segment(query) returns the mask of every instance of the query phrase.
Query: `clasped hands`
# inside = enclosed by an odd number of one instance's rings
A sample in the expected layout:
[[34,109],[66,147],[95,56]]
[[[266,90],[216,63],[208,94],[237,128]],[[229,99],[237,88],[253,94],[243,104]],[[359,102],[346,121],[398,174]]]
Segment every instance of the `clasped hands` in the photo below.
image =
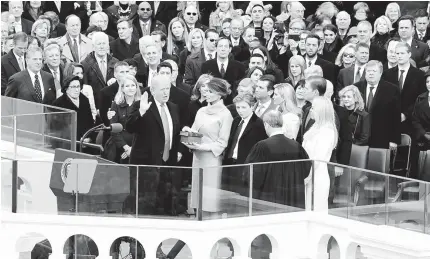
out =
[[[182,142],[184,145],[190,149],[195,150],[206,151],[210,151],[210,150],[205,144],[201,144],[193,142]],[[185,126],[182,130],[182,131],[187,132],[197,133],[199,132],[187,126]]]

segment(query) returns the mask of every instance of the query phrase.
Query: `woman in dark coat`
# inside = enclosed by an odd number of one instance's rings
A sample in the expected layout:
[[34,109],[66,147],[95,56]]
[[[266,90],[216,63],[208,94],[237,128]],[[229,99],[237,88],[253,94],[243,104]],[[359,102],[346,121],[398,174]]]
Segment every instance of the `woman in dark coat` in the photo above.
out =
[[[65,79],[61,89],[64,94],[54,101],[52,105],[63,108],[76,111],[77,115],[77,125],[76,140],[80,141],[81,137],[85,134],[85,132],[94,127],[94,122],[89,101],[87,97],[81,93],[83,86],[82,80],[77,76],[70,76]],[[55,124],[56,124],[54,129],[58,130],[65,139],[71,139],[70,125],[68,124],[61,123],[61,120],[55,120]],[[91,142],[96,138],[94,134],[84,139],[84,142],[87,143]]]
[[141,94],[137,80],[132,75],[127,75],[122,81],[112,104],[110,111],[108,111],[108,119],[110,119],[111,124],[116,123],[120,123],[123,127],[123,131],[119,133],[111,133],[110,139],[106,142],[105,151],[114,151],[109,153],[112,155],[106,158],[117,163],[128,164],[133,139],[133,135],[125,130],[125,124],[132,110],[133,103],[140,100]]
[[370,136],[370,115],[364,109],[364,102],[360,92],[357,87],[353,85],[345,86],[339,93],[340,101],[340,106],[344,106],[348,110],[349,114],[349,121],[352,129],[353,139],[353,143],[357,145],[362,146],[368,145],[368,141]]
[[412,118],[413,132],[413,140],[417,142],[418,148],[421,150],[430,150],[430,107],[429,102],[430,96],[430,69],[426,74],[426,84],[427,90],[424,94],[419,95],[416,101]]

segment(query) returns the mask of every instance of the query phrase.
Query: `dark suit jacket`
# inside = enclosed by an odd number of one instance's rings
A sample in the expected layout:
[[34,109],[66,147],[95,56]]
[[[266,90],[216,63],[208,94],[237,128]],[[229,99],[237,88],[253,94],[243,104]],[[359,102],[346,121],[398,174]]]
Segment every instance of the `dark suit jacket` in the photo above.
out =
[[315,62],[315,65],[319,65],[322,69],[324,78],[330,81],[334,84],[336,81],[337,76],[336,73],[336,66],[328,61],[324,60],[319,54]]
[[401,121],[400,91],[395,85],[381,80],[378,85],[370,109],[367,108],[367,80],[355,83],[354,85],[357,86],[361,93],[365,103],[366,111],[370,114],[371,122],[371,131],[369,141],[369,147],[389,149],[389,143],[391,142],[399,144],[400,142],[401,131],[400,127]]
[[335,154],[336,160],[332,158],[331,162],[336,162],[345,165],[349,165],[351,151],[352,145],[352,135],[353,131],[349,122],[349,113],[345,108],[335,104],[333,106],[337,116],[339,123],[338,127],[339,139]]
[[9,50],[11,51],[5,55],[1,58],[1,95],[4,95],[10,77],[15,74],[19,72],[21,72],[18,62],[14,54],[13,55],[13,50]]
[[98,104],[99,102],[99,109],[100,117],[102,121],[106,126],[110,125],[110,121],[107,117],[107,113],[109,109],[112,105],[112,103],[118,91],[119,87],[119,86],[118,82],[115,82],[115,83],[100,90]]
[[62,1],[61,4],[61,9],[59,12],[58,10],[54,2],[55,1],[47,1],[43,3],[45,4],[44,8],[45,12],[48,11],[52,11],[56,13],[59,17],[61,23],[65,23],[65,19],[68,15],[73,14],[77,14],[79,11],[84,10],[85,7],[81,5],[81,7],[75,10],[74,6],[74,2],[70,1]]
[[[115,39],[118,38],[117,23],[117,22],[120,18],[120,16],[118,12],[119,8],[119,6],[115,5],[111,5],[111,6],[104,10],[104,11],[108,16],[109,20],[108,27],[106,30],[106,33],[111,36],[115,38]],[[133,22],[138,16],[137,13],[138,6],[135,4],[130,4],[130,7],[131,11],[128,17],[129,20]]]
[[209,73],[215,77],[224,79],[230,83],[231,87],[232,93],[236,93],[236,89],[238,84],[238,81],[244,78],[246,69],[244,65],[241,63],[237,61],[233,60],[229,60],[228,63],[226,71],[226,72],[223,78],[221,75],[219,67],[218,69],[217,59],[213,59],[203,63],[201,69],[201,74],[205,74]]
[[[31,79],[28,70],[24,70],[11,76],[9,79],[7,87],[5,92],[5,96],[11,97],[28,101],[39,102]],[[43,84],[44,90],[44,94],[43,98],[42,103],[48,104],[52,104],[55,99],[56,95],[54,84],[54,79],[52,75],[44,71],[40,71],[41,79]]]
[[102,89],[108,85],[105,83],[114,77],[114,65],[119,61],[110,55],[107,55],[107,66],[106,81],[104,79],[97,62],[94,51],[93,50],[82,62],[84,69],[84,83],[89,85],[93,87],[94,98],[96,101],[96,108],[99,109],[99,104],[98,102],[99,98],[99,94]]
[[112,56],[116,58],[120,61],[127,59],[133,58],[138,52],[139,54],[139,43],[138,38],[134,35],[133,34],[131,39],[130,44],[128,44],[123,40],[119,38],[115,40],[114,40],[109,43]]
[[[268,138],[265,130],[263,122],[255,113],[253,113],[247,125],[238,141],[237,164],[244,164],[246,158],[254,145],[261,140]],[[228,145],[225,151],[225,154],[229,154],[230,150],[235,148],[232,143],[234,135],[240,122],[243,119],[239,116],[234,119],[231,127],[229,140]],[[226,156],[225,159],[229,159]]]
[[[344,68],[340,70],[337,78],[337,82],[336,89],[335,93],[337,93],[343,88],[346,86],[348,86],[354,84],[355,70],[355,65],[352,66],[347,68]],[[360,80],[365,80],[365,69],[363,69],[362,75]]]
[[[209,27],[203,24],[198,21],[195,23],[195,24],[194,28],[198,28],[202,30],[204,33]],[[187,29],[189,33],[190,31],[190,27],[189,29],[188,25],[187,23]]]
[[387,62],[387,54],[386,50],[381,48],[377,45],[372,44],[370,45],[369,54],[369,60],[377,60],[383,63]]
[[244,37],[240,37],[239,44],[238,46],[234,46],[232,49],[231,53],[233,54],[235,60],[242,62],[249,60],[250,56],[249,46],[246,44],[243,38]]
[[[419,69],[415,68],[411,65],[405,78],[403,87],[400,91],[401,95],[401,112],[405,114],[409,123],[412,116],[414,105],[418,96],[423,93],[427,91],[425,84],[425,73]],[[399,81],[398,83],[399,74],[399,70],[398,66],[396,66],[383,72],[382,79],[395,85],[399,88]]]
[[[176,8],[177,8],[176,2],[170,1],[160,1],[160,3],[156,13],[153,13],[154,19],[159,21],[165,25],[167,26],[172,19],[177,16]],[[150,1],[153,11],[154,9],[154,5],[153,1]]]
[[[167,35],[167,32],[166,25],[159,21],[158,20],[152,19],[151,22],[150,30],[149,34],[150,33],[154,31],[161,31]],[[142,28],[140,25],[139,17],[137,17],[133,22],[133,36],[134,34],[137,38],[141,38],[143,35]]]
[[429,93],[425,92],[418,97],[415,106],[412,118],[413,133],[411,137],[415,140],[419,142],[428,143],[424,136],[428,132],[430,132],[430,108],[428,99]]
[[61,23],[60,22],[52,32],[51,31],[50,38],[54,38],[61,37],[65,35],[67,31],[66,30],[65,24]]
[[206,59],[203,48],[200,52],[190,54],[186,61],[185,68],[184,83],[190,86],[190,88],[193,88],[194,86],[201,74],[201,68],[203,63],[206,62]]
[[[162,159],[163,155],[165,138],[160,114],[153,98],[149,99],[152,103],[150,107],[142,117],[139,111],[140,101],[135,102],[133,105],[133,109],[126,123],[126,130],[134,135],[130,160],[130,164],[151,165],[161,165],[164,163]],[[177,164],[177,157],[178,147],[180,143],[180,139],[179,135],[180,129],[178,110],[177,106],[170,102],[166,102],[171,116],[173,125],[173,133],[172,146],[167,164],[172,166]]]
[[[60,87],[63,83],[64,77],[64,70],[62,66],[60,65],[59,69],[60,71],[60,79],[59,83],[60,81]],[[52,75],[51,71],[48,66],[49,65],[45,64],[42,69],[42,70],[47,72]]]
[[412,54],[411,58],[416,62],[418,68],[427,66],[429,65],[428,60],[426,60],[429,56],[430,55],[430,51],[429,46],[425,43],[413,39],[411,48],[412,50]]

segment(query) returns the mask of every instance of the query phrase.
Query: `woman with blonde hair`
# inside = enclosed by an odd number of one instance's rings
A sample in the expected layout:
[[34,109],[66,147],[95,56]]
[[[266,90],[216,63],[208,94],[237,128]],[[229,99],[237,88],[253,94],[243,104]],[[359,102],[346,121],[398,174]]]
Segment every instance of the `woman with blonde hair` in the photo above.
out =
[[282,114],[283,122],[283,127],[282,127],[284,134],[287,138],[295,140],[297,136],[301,123],[302,110],[297,107],[297,101],[295,92],[293,87],[289,84],[285,83],[281,83],[274,86],[274,90],[273,99],[274,104],[279,106],[279,110]]
[[349,120],[351,127],[353,131],[352,135],[353,143],[357,145],[367,145],[370,135],[370,127],[371,127],[369,114],[364,109],[364,101],[360,92],[358,88],[354,85],[350,85],[345,87],[339,91],[340,105],[344,107],[348,110],[349,114]]
[[186,44],[188,37],[188,33],[187,28],[185,22],[181,18],[175,17],[170,22],[168,27],[167,44],[167,53],[171,55],[174,55],[179,56],[181,51],[185,49]]
[[209,28],[214,29],[220,34],[222,30],[222,24],[225,19],[230,18],[230,19],[238,17],[244,12],[240,9],[234,10],[233,3],[233,1],[216,1],[216,5],[217,9],[210,14],[209,21]]
[[42,45],[42,47],[46,39],[48,39],[50,35],[50,31],[51,25],[48,19],[38,19],[33,23],[31,31],[31,36],[38,38]]
[[379,16],[375,21],[373,34],[371,40],[371,44],[377,45],[382,48],[385,48],[386,44],[391,37],[393,32],[393,28],[389,18],[386,16]]
[[342,47],[337,56],[335,61],[335,65],[339,67],[341,68],[339,69],[350,67],[355,63],[355,44],[351,43],[349,43]]
[[195,28],[190,31],[186,43],[186,48],[181,51],[179,55],[179,56],[178,72],[181,79],[185,73],[185,69],[186,61],[189,55],[193,53],[200,52],[203,47],[204,36],[204,32],[200,29],[199,28]]
[[392,34],[390,35],[394,36],[397,33],[398,29],[398,20],[401,16],[401,10],[399,4],[395,2],[392,2],[388,4],[386,8],[385,15],[389,20],[392,27]]
[[304,72],[306,68],[305,61],[305,59],[300,55],[295,55],[290,58],[288,66],[288,76],[285,80],[285,83],[287,83],[291,85],[296,89],[300,80],[304,79]]
[[197,81],[192,91],[192,93],[191,100],[188,106],[189,115],[190,115],[187,125],[191,126],[194,122],[197,111],[201,108],[207,105],[206,98],[206,94],[208,90],[207,85],[208,82],[213,79],[213,76],[208,74],[202,74]]
[[[314,200],[314,211],[328,211],[328,201],[330,185],[330,180],[326,162],[318,162],[321,161],[325,161],[329,162],[333,151],[336,148],[338,139],[338,134],[335,122],[335,112],[331,100],[325,97],[319,96],[313,99],[312,103],[312,107],[310,111],[315,122],[309,130],[304,134],[303,141],[303,147],[306,151],[310,159],[320,161],[315,161],[313,169],[305,180],[305,188],[306,210],[311,210],[312,206],[312,197]],[[312,176],[315,179],[312,181]],[[313,191],[313,198],[312,195],[312,189]]]
[[[125,128],[126,121],[132,111],[132,107],[135,102],[140,101],[141,93],[137,80],[132,75],[125,75],[123,80],[120,81],[118,91],[114,98],[112,105],[108,114],[108,118],[110,119],[110,123],[120,123]],[[132,145],[133,135],[125,130],[119,133],[111,133],[111,136],[106,143],[105,148],[107,150],[116,150],[116,152],[112,152],[110,157],[106,157],[106,159],[123,164],[128,164]]]

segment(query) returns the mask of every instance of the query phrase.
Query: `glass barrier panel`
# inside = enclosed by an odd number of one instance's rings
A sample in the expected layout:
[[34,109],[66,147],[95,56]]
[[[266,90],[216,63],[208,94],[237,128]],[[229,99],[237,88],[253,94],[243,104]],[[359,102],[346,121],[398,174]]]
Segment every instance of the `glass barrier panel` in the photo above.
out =
[[133,184],[136,186],[134,193],[136,194],[137,200],[133,213],[137,213],[138,217],[144,217],[189,220],[196,220],[196,211],[190,207],[190,201],[192,201],[192,186],[190,186],[190,180],[193,169],[184,167],[150,166],[138,166],[136,172],[131,174],[137,175]]
[[71,139],[75,139],[76,133],[74,129],[75,124],[74,122],[75,114],[67,113],[49,113],[47,114],[21,115],[16,117],[17,122],[16,125],[16,145],[39,150],[52,150],[56,148],[61,148],[71,150],[73,143],[77,143]]
[[1,183],[1,207],[2,211],[4,211],[11,212],[12,206],[12,171],[13,161],[11,160],[6,159],[2,158],[1,163],[1,180],[0,185]]
[[347,218],[351,210],[353,210],[356,205],[355,195],[358,190],[357,186],[357,182],[361,174],[360,171],[352,168],[346,167],[340,165],[328,164],[327,167],[329,173],[330,181],[331,186],[329,194],[329,214],[332,215]]
[[[14,116],[2,116],[1,119],[1,140],[13,143],[14,139]],[[2,146],[2,150],[3,152],[3,148]]]
[[73,190],[76,201],[75,211],[77,215],[107,217],[136,217],[136,213],[134,209],[136,204],[136,197],[134,194],[135,186],[132,185],[136,182],[136,168],[135,166],[116,164],[107,160],[94,156],[86,158],[81,158],[77,157],[71,161],[69,161],[70,165],[69,178],[70,184],[68,191]]
[[425,218],[424,225],[425,223],[426,233],[429,234],[430,234],[430,183],[428,183],[426,184],[425,201]]
[[312,171],[312,161],[308,160],[301,160],[297,161],[275,162],[255,164],[249,167],[250,173],[249,179],[252,192],[251,202],[252,210],[252,215],[262,215],[303,211],[306,209],[311,209],[312,203],[312,174],[309,173]]
[[[241,217],[250,215],[249,185],[250,165],[229,165],[231,166],[218,167],[192,168],[192,181],[190,207],[197,210],[199,207],[199,184],[201,184],[201,206],[202,220]],[[199,179],[199,170],[202,170],[202,180]]]
[[70,110],[48,105],[23,100],[4,96],[1,96],[1,116],[9,116],[14,115],[18,116],[21,115],[38,114],[45,113],[66,112],[70,113],[74,111]]
[[425,231],[425,226],[424,222],[425,218],[424,210],[425,206],[425,197],[424,195],[426,184],[410,179],[393,176],[388,177],[389,183],[386,191],[388,196],[387,210],[387,225],[393,226],[405,229],[421,232]]
[[[52,214],[70,214],[69,209],[73,207],[72,200],[64,193],[63,189],[65,184],[63,179],[66,177],[66,168],[61,162],[43,161],[45,162],[33,161],[18,161],[17,164],[18,185],[17,196],[17,213],[21,213]],[[63,208],[67,206],[67,210]]]

